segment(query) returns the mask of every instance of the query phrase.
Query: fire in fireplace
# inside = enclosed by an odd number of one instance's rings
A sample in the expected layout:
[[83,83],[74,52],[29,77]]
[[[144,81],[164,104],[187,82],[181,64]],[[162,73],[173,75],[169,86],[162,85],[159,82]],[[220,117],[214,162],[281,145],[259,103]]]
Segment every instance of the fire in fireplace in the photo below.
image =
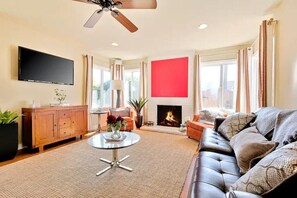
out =
[[173,127],[180,127],[181,122],[182,120],[182,108],[181,106],[165,105],[157,105],[157,124],[159,125]]

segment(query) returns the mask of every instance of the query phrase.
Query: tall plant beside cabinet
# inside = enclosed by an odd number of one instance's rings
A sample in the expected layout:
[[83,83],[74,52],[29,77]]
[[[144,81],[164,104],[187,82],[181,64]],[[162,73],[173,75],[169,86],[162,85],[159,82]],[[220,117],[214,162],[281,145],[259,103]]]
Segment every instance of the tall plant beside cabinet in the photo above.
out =
[[16,156],[17,151],[18,147],[18,124],[16,121],[19,116],[16,112],[6,111],[2,112],[0,109],[0,161],[4,161],[12,159]]
[[128,103],[135,111],[137,115],[136,114],[135,121],[136,127],[139,128],[142,126],[143,120],[143,114],[142,116],[141,111],[144,106],[148,101],[148,99],[144,98],[139,98],[138,100],[136,99],[130,99],[128,102]]

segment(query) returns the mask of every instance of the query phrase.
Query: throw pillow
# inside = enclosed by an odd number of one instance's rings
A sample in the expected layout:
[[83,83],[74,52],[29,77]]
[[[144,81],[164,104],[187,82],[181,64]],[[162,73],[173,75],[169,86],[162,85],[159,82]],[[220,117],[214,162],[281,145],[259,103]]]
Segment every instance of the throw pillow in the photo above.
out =
[[224,117],[224,114],[218,111],[210,110],[201,110],[199,113],[200,116],[198,121],[206,124],[210,124],[213,125],[215,120],[215,118],[220,117]]
[[235,113],[227,117],[220,126],[219,125],[218,132],[219,132],[228,139],[230,140],[232,136],[233,136],[243,129],[255,116],[254,114],[239,113]]
[[284,110],[279,113],[277,117],[276,124],[274,125],[276,125],[272,139],[274,141],[279,142],[277,149],[283,146],[292,142],[295,142],[297,138],[297,121],[296,123],[297,117],[297,111],[293,110]]
[[269,153],[272,152],[277,145],[277,143],[270,141],[267,140],[263,135],[259,133],[256,127],[254,126],[255,127],[250,127],[245,129],[239,133],[233,136],[230,140],[230,144],[234,151],[239,168],[241,173],[245,173],[251,168],[253,164],[252,163],[253,160],[261,158],[265,156]]
[[264,195],[272,190],[278,186],[283,182],[297,174],[297,142],[294,142],[272,152],[259,161],[258,163],[245,174],[238,179],[235,183],[230,186],[234,190],[245,191],[256,194],[260,195]]
[[262,108],[256,112],[255,113],[257,117],[256,116],[255,122],[251,123],[251,126],[256,126],[259,132],[265,136],[267,134],[274,129],[277,116],[281,109],[274,107],[264,107]]
[[124,108],[110,108],[110,114],[115,116],[118,117],[116,116],[126,117],[130,117],[130,107],[126,107]]

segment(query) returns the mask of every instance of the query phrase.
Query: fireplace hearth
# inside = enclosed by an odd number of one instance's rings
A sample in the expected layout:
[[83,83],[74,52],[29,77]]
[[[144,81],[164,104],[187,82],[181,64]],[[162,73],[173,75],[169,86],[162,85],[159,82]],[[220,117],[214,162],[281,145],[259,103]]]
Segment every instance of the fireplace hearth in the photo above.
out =
[[180,125],[182,121],[182,106],[168,105],[157,105],[157,125],[172,127],[180,127]]

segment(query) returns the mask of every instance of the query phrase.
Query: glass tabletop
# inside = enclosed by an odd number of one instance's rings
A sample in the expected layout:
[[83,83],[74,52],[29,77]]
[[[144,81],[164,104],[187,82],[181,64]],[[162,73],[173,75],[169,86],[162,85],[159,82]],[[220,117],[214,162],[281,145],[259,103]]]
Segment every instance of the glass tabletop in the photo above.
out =
[[137,133],[133,132],[120,132],[121,134],[126,136],[124,140],[120,141],[110,141],[106,140],[106,136],[110,135],[112,133],[110,132],[105,132],[107,133],[102,133],[95,135],[91,137],[87,140],[88,144],[92,146],[93,147],[100,149],[115,149],[127,147],[132,145],[136,143],[140,140],[140,136]]

